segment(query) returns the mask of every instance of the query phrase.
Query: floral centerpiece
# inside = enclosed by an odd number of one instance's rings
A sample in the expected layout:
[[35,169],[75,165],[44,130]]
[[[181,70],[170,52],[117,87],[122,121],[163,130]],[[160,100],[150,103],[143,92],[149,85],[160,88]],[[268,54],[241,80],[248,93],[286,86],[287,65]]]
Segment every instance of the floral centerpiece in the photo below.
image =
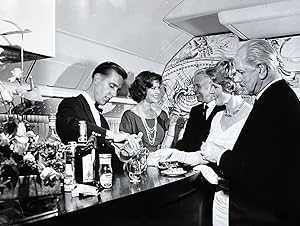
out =
[[[34,133],[31,126],[26,119],[26,114],[32,110],[37,102],[43,101],[38,88],[33,85],[32,78],[30,78],[30,90],[22,83],[23,77],[23,71],[19,68],[15,68],[12,72],[12,77],[8,78],[10,82],[18,82],[19,84],[15,91],[20,97],[21,103],[15,105],[14,100],[14,95],[0,82],[0,102],[3,106],[6,112],[7,119],[0,123],[0,199],[11,198],[15,198],[19,195],[15,190],[23,191],[20,186],[27,181],[28,187],[32,187],[36,191],[30,192],[39,195],[43,195],[43,190],[48,189],[48,193],[51,193],[51,188],[58,187],[62,178],[64,169],[63,155],[64,147],[60,141],[59,137],[48,137],[47,139],[40,141],[39,136]],[[41,188],[37,192],[37,187]]]

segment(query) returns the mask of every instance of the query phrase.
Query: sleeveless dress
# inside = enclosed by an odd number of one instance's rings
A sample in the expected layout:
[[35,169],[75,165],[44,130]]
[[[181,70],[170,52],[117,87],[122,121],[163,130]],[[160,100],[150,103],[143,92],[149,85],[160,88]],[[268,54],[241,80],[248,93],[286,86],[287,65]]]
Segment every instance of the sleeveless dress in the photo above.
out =
[[[157,119],[156,132],[154,142],[152,145],[151,142],[150,143],[144,124],[143,126],[142,118],[130,110],[127,110],[123,113],[119,127],[119,131],[122,131],[131,134],[137,134],[140,132],[144,133],[143,134],[142,141],[143,141],[144,147],[148,148],[149,151],[152,152],[156,151],[160,146],[162,144],[165,134],[165,133],[168,129],[169,121],[168,116],[166,112],[162,110],[161,112],[156,119]],[[153,128],[155,124],[155,120],[154,118],[152,119],[145,119],[145,124],[146,122],[149,128]]]
[[[209,142],[209,141],[224,146],[227,150],[232,150],[233,147],[246,121],[247,117],[245,117],[232,125],[224,131],[221,125],[221,119],[224,111],[216,113],[218,114],[213,118],[209,135],[206,141]],[[229,196],[222,191],[215,192],[213,203],[213,226],[229,226]],[[217,173],[212,172],[216,175],[209,175],[213,178],[218,179]],[[208,167],[207,165],[203,167]],[[217,183],[217,181],[214,182]]]

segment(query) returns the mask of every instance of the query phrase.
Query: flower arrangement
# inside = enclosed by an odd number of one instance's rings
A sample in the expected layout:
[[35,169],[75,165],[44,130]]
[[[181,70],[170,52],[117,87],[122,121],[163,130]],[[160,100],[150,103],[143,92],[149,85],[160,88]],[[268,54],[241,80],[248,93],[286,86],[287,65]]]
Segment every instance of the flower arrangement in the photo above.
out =
[[0,195],[4,188],[14,189],[17,184],[20,176],[24,176],[35,175],[37,183],[46,186],[53,186],[62,179],[64,168],[63,156],[64,146],[60,141],[59,137],[49,137],[43,141],[39,141],[39,136],[34,133],[31,126],[26,119],[26,114],[35,107],[35,104],[43,100],[37,87],[33,86],[32,77],[31,79],[29,91],[23,84],[23,72],[21,68],[16,68],[11,71],[13,77],[9,78],[10,83],[16,81],[20,84],[15,90],[20,97],[21,103],[17,105],[14,104],[14,97],[11,91],[7,90],[0,80],[0,103],[4,107],[7,118],[4,122],[0,122]]

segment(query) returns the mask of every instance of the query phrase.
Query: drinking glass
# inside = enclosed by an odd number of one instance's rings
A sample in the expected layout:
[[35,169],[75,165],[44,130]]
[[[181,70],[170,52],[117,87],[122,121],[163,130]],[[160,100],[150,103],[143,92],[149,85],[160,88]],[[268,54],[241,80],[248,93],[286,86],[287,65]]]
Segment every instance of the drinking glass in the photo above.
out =
[[142,170],[142,166],[141,162],[137,159],[132,159],[127,162],[127,167],[126,167],[128,175],[130,179],[130,182],[135,183],[139,183],[141,180],[141,175],[143,171]]

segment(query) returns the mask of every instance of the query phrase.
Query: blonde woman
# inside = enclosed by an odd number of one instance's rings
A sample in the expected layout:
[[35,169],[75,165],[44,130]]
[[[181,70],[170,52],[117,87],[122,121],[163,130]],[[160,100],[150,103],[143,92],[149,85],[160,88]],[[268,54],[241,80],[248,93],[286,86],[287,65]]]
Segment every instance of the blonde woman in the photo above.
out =
[[[206,72],[211,78],[213,82],[211,90],[211,93],[214,97],[217,106],[225,105],[225,110],[218,112],[213,118],[209,134],[205,142],[201,147],[201,150],[189,153],[175,149],[162,149],[157,152],[158,155],[162,157],[171,155],[171,160],[176,160],[180,162],[192,165],[205,164],[209,162],[203,157],[202,151],[207,150],[207,143],[213,143],[230,150],[232,149],[249,114],[252,108],[252,106],[244,100],[240,94],[243,90],[239,83],[234,82],[235,70],[232,59],[222,59],[214,66],[207,69]],[[213,226],[225,226],[229,225],[228,218],[229,220],[229,195],[225,185],[215,193],[213,204]],[[217,185],[221,179],[211,168],[205,165],[200,165],[198,168],[209,182]]]

